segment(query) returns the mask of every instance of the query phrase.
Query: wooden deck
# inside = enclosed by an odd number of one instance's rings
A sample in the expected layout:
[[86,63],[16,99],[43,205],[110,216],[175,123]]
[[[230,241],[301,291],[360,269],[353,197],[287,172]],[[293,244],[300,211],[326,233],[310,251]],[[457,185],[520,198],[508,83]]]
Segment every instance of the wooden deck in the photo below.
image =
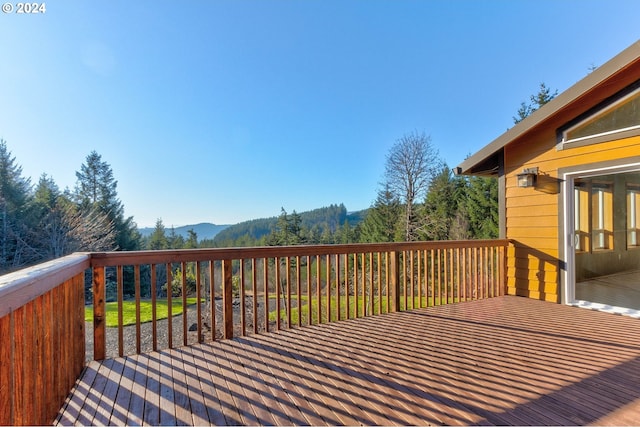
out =
[[640,425],[640,320],[516,297],[497,298],[385,315],[190,346],[171,350],[90,363],[59,414],[58,424],[112,424],[329,425],[422,425],[427,424],[572,425],[595,424]]

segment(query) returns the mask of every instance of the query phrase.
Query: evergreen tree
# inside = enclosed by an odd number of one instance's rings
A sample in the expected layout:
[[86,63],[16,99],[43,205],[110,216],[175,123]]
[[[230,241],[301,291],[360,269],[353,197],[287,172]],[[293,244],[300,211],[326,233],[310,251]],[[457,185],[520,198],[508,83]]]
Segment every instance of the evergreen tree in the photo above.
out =
[[302,226],[302,220],[301,215],[294,210],[291,215],[288,215],[285,209],[281,207],[281,212],[274,229],[267,238],[266,241],[267,245],[272,246],[283,246],[304,244],[306,241],[305,234],[308,234]]
[[5,141],[0,138],[0,273],[16,269],[35,262],[39,261],[37,251],[34,247],[30,235],[33,225],[28,223],[31,186],[30,180],[22,176],[22,168],[18,165],[8,149]]
[[499,225],[498,200],[498,182],[496,178],[473,176],[469,178],[469,184],[467,188],[467,196],[465,202],[465,207],[468,215],[469,223],[469,231],[472,238],[481,239],[493,239],[498,238],[499,234],[498,223]]
[[169,249],[183,249],[185,244],[184,237],[180,235],[175,232],[175,228],[172,226],[170,230],[169,234],[167,238],[168,246]]
[[187,229],[188,236],[185,242],[184,248],[187,249],[193,249],[198,248],[198,241],[197,234],[193,229],[189,229],[188,231]]
[[431,182],[426,198],[423,210],[423,217],[422,226],[420,230],[423,238],[427,240],[448,240],[453,239],[453,229],[457,215],[461,208],[462,197],[464,193],[464,181],[460,178],[454,177],[452,171],[445,165],[440,173]]
[[150,235],[148,243],[148,248],[151,250],[162,250],[168,248],[168,242],[165,231],[165,227],[161,218],[158,218],[156,222],[154,230],[152,234]]
[[77,181],[75,191],[75,198],[82,212],[96,210],[105,215],[114,225],[116,233],[116,250],[135,250],[140,248],[140,235],[137,230],[133,217],[124,218],[124,208],[117,196],[117,182],[114,178],[112,169],[108,163],[102,160],[102,158],[96,151],[92,151],[86,158],[86,163],[82,164],[80,171],[76,172]]
[[522,102],[517,112],[517,115],[513,117],[514,124],[519,123],[534,112],[557,96],[558,91],[556,90],[552,93],[550,88],[546,87],[545,83],[541,83],[538,91],[536,94],[529,96],[530,103]]
[[392,192],[388,183],[378,191],[376,200],[370,209],[369,209],[361,227],[360,241],[367,243],[388,242],[394,241],[397,233],[398,225],[401,219],[402,208],[398,199]]

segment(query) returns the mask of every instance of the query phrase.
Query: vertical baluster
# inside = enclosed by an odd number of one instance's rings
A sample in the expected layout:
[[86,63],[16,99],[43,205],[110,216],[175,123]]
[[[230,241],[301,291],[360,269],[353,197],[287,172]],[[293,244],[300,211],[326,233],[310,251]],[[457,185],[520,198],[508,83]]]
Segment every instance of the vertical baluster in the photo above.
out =
[[500,247],[500,254],[499,258],[500,260],[499,269],[500,291],[500,295],[504,295],[508,292],[507,288],[508,284],[507,279],[507,262],[508,246]]
[[349,273],[349,254],[345,252],[344,257],[344,269],[345,291],[345,318],[348,319],[350,318],[350,288],[349,284],[350,280]]
[[454,297],[456,297],[459,302],[463,301],[462,300],[461,295],[461,284],[460,286],[461,280],[461,259],[460,248],[456,248],[455,251],[455,256],[456,260],[454,266],[455,266],[456,276],[456,289]]
[[222,311],[223,319],[223,339],[232,339],[234,334],[233,313],[233,290],[232,292],[233,283],[232,260],[226,259],[222,261],[221,269],[222,267],[222,299],[223,313]]
[[156,269],[157,266],[154,264],[150,264],[151,276],[151,282],[150,286],[151,292],[152,318],[152,347],[153,351],[157,351],[157,311],[156,313],[157,305],[157,287],[156,280],[157,282]]
[[359,281],[358,272],[358,254],[354,252],[354,271],[353,275],[354,291],[354,318],[359,318],[359,300],[358,285]]
[[215,281],[214,277],[215,273],[215,263],[212,259],[208,261],[209,279],[210,305],[210,313],[211,331],[212,341],[215,341],[216,337],[216,313],[215,290]]
[[390,305],[391,301],[390,288],[390,261],[389,252],[385,252],[385,282],[386,304],[386,311],[387,313],[391,312],[391,307]]
[[477,247],[474,247],[472,251],[473,251],[473,292],[474,298],[475,300],[479,299],[478,284],[478,263],[479,261],[478,256],[478,252]]
[[449,282],[450,278],[449,271],[449,249],[443,249],[443,259],[444,293],[444,303],[447,304],[449,303]]
[[187,302],[187,288],[186,286],[187,282],[186,278],[187,270],[187,266],[186,262],[181,262],[181,277],[182,311],[183,340],[183,346],[188,345],[188,331]]
[[367,315],[366,310],[367,310],[366,289],[366,264],[365,253],[361,253],[361,281],[360,285],[361,289],[361,295],[360,297],[362,300],[361,304],[362,308],[362,317],[365,317]]
[[373,253],[369,251],[369,315],[374,315],[374,272],[373,257]]
[[378,309],[378,314],[382,314],[382,299],[383,301],[382,294],[382,272],[381,253],[377,251],[377,277]]
[[124,354],[123,321],[123,266],[118,264],[116,271],[117,297],[118,311],[117,315],[118,319],[118,354],[121,358]]
[[287,256],[285,261],[286,277],[286,281],[285,279],[286,287],[286,299],[287,321],[287,328],[292,328],[292,315],[291,310],[292,306],[291,301],[292,300],[291,283],[290,279],[291,275],[291,258]]
[[200,261],[196,261],[196,295],[197,331],[197,342],[199,343],[203,342],[202,323],[202,318],[201,299],[202,295],[201,284],[201,265]]
[[296,285],[297,307],[298,319],[297,324],[298,328],[302,326],[302,301],[301,278],[301,266],[300,264],[301,258],[298,254],[296,257]]
[[435,265],[435,249],[428,249],[428,261],[429,265],[428,270],[428,287],[427,291],[428,295],[428,306],[436,306],[436,291],[435,284],[436,280]]
[[173,348],[173,334],[172,319],[173,321],[172,312],[172,264],[167,262],[166,266],[167,280],[167,316],[167,328],[168,344],[168,348]]
[[442,305],[443,304],[443,300],[442,277],[442,251],[441,249],[437,249],[437,282],[438,298],[439,302],[438,305]]
[[461,289],[462,301],[467,301],[468,298],[467,293],[467,248],[462,248],[461,251]]
[[258,302],[257,279],[257,265],[256,258],[251,258],[252,283],[252,291],[253,295],[252,300],[252,311],[253,333],[256,334],[258,333]]
[[422,308],[422,252],[423,251],[419,250],[416,253],[416,261],[418,265],[418,284],[417,282],[418,288],[418,308]]
[[407,251],[403,251],[402,254],[402,271],[403,281],[404,303],[404,310],[408,310],[409,307],[408,302],[408,293],[407,288],[408,284],[407,265]]
[[105,357],[106,335],[105,302],[106,295],[105,282],[105,267],[93,267],[93,291],[94,313],[94,360],[103,360]]
[[389,308],[389,312],[396,312],[400,311],[400,290],[399,292],[400,284],[400,264],[397,251],[394,251],[389,254],[390,267],[390,282],[389,282],[391,289],[391,304]]
[[449,292],[450,298],[450,303],[454,303],[456,294],[455,291],[455,271],[454,267],[455,255],[454,249],[450,247],[449,252],[449,266],[450,288]]
[[241,328],[241,332],[242,336],[246,336],[246,321],[245,292],[245,260],[240,258],[239,262],[240,272],[239,281],[239,288],[240,306]]
[[414,250],[410,250],[409,253],[410,258],[409,261],[409,290],[411,302],[411,309],[415,309],[415,269],[414,260],[415,254]]
[[489,298],[491,296],[489,292],[490,290],[490,267],[489,248],[485,247],[483,251],[485,260],[484,262],[485,274],[485,298]]
[[279,330],[281,329],[281,285],[280,258],[275,256],[275,272],[276,290],[275,288],[276,296],[276,329]]
[[317,322],[318,324],[322,323],[322,305],[321,282],[321,256],[317,254],[316,259],[316,287],[317,309]]
[[341,320],[341,307],[340,288],[341,290],[340,281],[340,258],[337,253],[335,256],[335,269],[336,291],[336,321]]
[[141,307],[140,309],[141,300],[140,265],[136,264],[134,267],[134,285],[136,313],[136,354],[141,354]]
[[311,271],[312,263],[312,259],[311,255],[306,257],[307,261],[306,273],[307,275],[307,318],[308,316],[307,325],[313,325],[312,317],[313,313],[312,312],[312,303],[313,299],[312,284],[312,275]]
[[331,264],[330,255],[327,254],[325,257],[326,259],[326,296],[327,300],[326,303],[327,323],[331,322]]
[[264,300],[264,312],[265,332],[268,333],[269,331],[269,315],[270,311],[269,296],[268,268],[268,258],[264,257],[263,260],[263,278]]

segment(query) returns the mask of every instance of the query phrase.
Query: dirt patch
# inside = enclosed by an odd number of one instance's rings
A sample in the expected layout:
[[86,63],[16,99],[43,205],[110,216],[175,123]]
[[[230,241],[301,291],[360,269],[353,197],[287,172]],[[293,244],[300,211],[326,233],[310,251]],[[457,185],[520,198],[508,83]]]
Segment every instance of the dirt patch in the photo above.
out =
[[[197,320],[197,309],[196,305],[187,306],[187,344],[198,343]],[[169,319],[156,320],[156,349],[161,350],[169,347]],[[136,354],[136,325],[123,326],[123,355]],[[151,321],[140,325],[140,352],[149,352],[153,350],[153,329]],[[108,328],[106,330],[106,358],[117,357],[119,352],[118,328]],[[180,314],[172,317],[172,343],[174,348],[184,345],[184,335],[183,322],[184,316]],[[244,301],[245,307],[245,325],[247,333],[252,333],[254,328],[253,309],[253,296],[247,296]],[[85,321],[86,360],[93,360],[93,324]],[[233,306],[234,328],[234,335],[238,336],[242,334],[241,327],[241,302],[239,298],[234,300]],[[222,338],[222,300],[216,300],[216,328],[215,333],[216,339]],[[258,331],[264,331],[265,317],[265,306],[264,301],[258,301],[257,306]],[[203,315],[203,340],[208,341],[212,339],[211,322]],[[210,309],[202,302],[201,309],[202,313],[206,313]],[[269,300],[270,310],[275,310],[275,300]]]

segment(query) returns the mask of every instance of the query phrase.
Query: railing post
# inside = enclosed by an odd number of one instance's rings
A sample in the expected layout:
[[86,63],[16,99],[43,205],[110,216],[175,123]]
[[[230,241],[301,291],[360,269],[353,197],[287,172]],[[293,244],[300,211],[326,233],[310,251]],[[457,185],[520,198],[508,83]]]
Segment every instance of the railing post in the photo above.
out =
[[101,360],[105,359],[106,338],[106,324],[105,301],[106,297],[105,276],[105,267],[93,267],[93,290],[94,336],[94,360]]
[[390,277],[391,299],[391,303],[390,312],[396,312],[400,311],[400,262],[397,250],[389,253],[390,271]]
[[232,260],[222,260],[222,286],[223,308],[223,339],[229,339],[233,338],[233,313],[232,270]]

